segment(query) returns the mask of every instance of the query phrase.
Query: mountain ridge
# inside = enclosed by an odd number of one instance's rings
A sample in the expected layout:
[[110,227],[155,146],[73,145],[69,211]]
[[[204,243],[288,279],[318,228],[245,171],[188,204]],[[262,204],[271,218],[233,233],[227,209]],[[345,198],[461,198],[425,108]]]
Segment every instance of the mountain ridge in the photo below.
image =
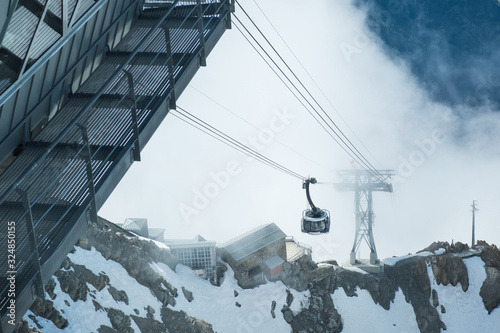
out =
[[[457,318],[448,318],[455,310],[454,298],[448,296],[450,290],[459,298],[465,296],[474,300],[476,306],[472,311],[488,319],[473,324],[484,326],[482,331],[488,332],[492,325],[500,319],[500,294],[500,252],[496,246],[479,241],[476,249],[468,249],[466,244],[440,242],[434,243],[422,252],[409,257],[389,258],[381,274],[369,274],[350,267],[339,267],[334,261],[315,263],[305,260],[291,265],[284,270],[280,281],[267,283],[252,289],[244,289],[238,286],[230,266],[221,281],[221,287],[215,286],[191,273],[190,269],[178,263],[167,247],[155,242],[139,238],[103,220],[98,224],[89,226],[86,236],[82,237],[46,287],[47,299],[37,301],[18,326],[16,332],[212,332],[353,332],[357,327],[352,318],[353,313],[363,316],[379,312],[390,317],[393,323],[376,323],[400,331],[439,332],[452,329]],[[365,314],[357,308],[370,308]]]

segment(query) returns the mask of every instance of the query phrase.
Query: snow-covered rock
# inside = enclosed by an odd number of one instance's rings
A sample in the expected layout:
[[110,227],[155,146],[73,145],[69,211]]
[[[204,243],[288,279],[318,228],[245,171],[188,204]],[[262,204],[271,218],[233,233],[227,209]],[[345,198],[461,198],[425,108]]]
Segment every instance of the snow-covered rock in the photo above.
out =
[[287,263],[281,281],[267,283],[252,289],[242,289],[238,285],[230,266],[225,273],[220,286],[216,286],[194,274],[190,268],[179,264],[168,248],[133,236],[101,220],[99,225],[92,225],[47,284],[45,300],[37,300],[16,329],[17,332],[215,332],[223,333],[282,332],[440,332],[446,329],[450,332],[471,331],[496,332],[500,322],[500,250],[483,242],[475,249],[468,249],[465,244],[460,252],[440,241],[419,254],[385,259],[384,271],[377,274],[370,274],[357,268],[339,267],[334,260],[317,264],[308,261]]

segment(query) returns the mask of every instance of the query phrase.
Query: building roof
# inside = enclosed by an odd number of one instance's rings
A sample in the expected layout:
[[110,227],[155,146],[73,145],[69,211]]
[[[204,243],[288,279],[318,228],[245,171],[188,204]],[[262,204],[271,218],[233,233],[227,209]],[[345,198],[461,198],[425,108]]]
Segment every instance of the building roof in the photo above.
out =
[[122,228],[126,230],[135,231],[140,231],[147,227],[147,219],[145,218],[127,218],[123,224],[122,223]]
[[280,239],[286,238],[286,234],[274,223],[269,223],[271,224],[262,225],[243,234],[227,242],[220,245],[220,247],[225,249],[232,258],[236,261],[238,261],[256,252]]
[[179,247],[194,246],[198,246],[202,245],[207,246],[215,246],[216,242],[214,241],[207,241],[206,239],[199,235],[198,235],[192,239],[166,239],[165,238],[164,243],[171,248]]
[[149,237],[155,238],[163,234],[166,229],[162,228],[150,228],[148,229]]

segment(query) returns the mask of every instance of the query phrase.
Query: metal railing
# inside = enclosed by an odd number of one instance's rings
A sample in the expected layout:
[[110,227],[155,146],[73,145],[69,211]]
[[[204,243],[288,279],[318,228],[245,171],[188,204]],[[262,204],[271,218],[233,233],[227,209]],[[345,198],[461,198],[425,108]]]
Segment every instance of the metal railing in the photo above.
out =
[[[149,27],[144,26],[148,31],[135,42],[133,50],[126,52],[119,43],[113,50],[118,49],[119,53],[111,52],[108,56],[59,112],[25,149],[0,177],[0,216],[6,223],[12,221],[15,225],[15,260],[9,263],[7,256],[0,254],[0,272],[15,272],[17,297],[32,287],[34,295],[44,297],[42,274],[41,270],[76,221],[86,214],[88,220],[95,221],[101,200],[97,199],[98,194],[117,165],[118,160],[128,157],[132,160],[140,160],[140,134],[165,100],[170,100],[170,108],[175,106],[176,93],[175,84],[181,78],[190,62],[197,61],[203,66],[206,55],[204,44],[216,25],[227,16],[232,4],[227,0],[215,1],[175,1],[164,1],[170,5],[165,8],[144,10],[142,18],[153,17],[155,22]],[[0,282],[0,313],[2,320],[7,313],[9,282],[3,276]],[[1,231],[0,244],[7,244],[9,235]],[[114,58],[120,59],[118,64],[112,62]]]
[[296,244],[296,245],[302,250],[289,258],[287,258],[287,261],[291,262],[296,260],[304,255],[311,255],[312,253],[312,246],[309,245],[304,243],[295,241],[294,237],[292,236],[287,236],[285,240],[287,242],[292,242]]

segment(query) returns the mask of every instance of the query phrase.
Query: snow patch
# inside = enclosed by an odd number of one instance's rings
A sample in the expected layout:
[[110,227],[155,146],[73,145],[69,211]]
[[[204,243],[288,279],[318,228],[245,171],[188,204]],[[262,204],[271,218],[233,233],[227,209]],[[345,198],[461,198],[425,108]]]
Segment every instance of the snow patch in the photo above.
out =
[[374,303],[373,299],[368,291],[363,289],[357,290],[357,297],[348,297],[343,288],[338,288],[331,296],[335,307],[341,316],[343,323],[343,332],[347,333],[368,332],[395,332],[400,333],[419,332],[414,312],[411,304],[406,302],[404,294],[398,289],[395,294],[395,298],[393,302],[390,306],[390,310],[386,310],[381,306]]
[[494,310],[489,314],[484,306],[482,298],[479,294],[481,286],[486,278],[486,272],[484,267],[484,263],[480,257],[471,257],[463,260],[467,268],[469,280],[469,289],[464,293],[459,282],[454,288],[450,283],[448,286],[438,285],[434,276],[430,262],[427,262],[427,271],[431,284],[431,288],[435,290],[438,294],[439,304],[445,307],[446,313],[441,313],[439,305],[437,308],[441,319],[447,327],[447,332],[498,332],[500,323],[500,311]]
[[385,265],[392,266],[393,266],[398,262],[402,260],[414,257],[424,257],[443,254],[447,251],[443,248],[440,248],[433,253],[434,252],[425,251],[419,253],[406,255],[398,257],[391,257],[383,259],[382,261]]
[[356,272],[362,274],[368,274],[367,272],[357,267],[353,266],[344,266],[343,268],[350,271]]
[[[224,281],[220,287],[214,286],[207,281],[196,276],[189,267],[179,264],[174,272],[166,265],[162,263],[152,263],[151,267],[179,290],[176,306],[172,309],[177,311],[182,310],[188,314],[212,324],[214,331],[243,333],[250,332],[291,332],[291,326],[284,321],[281,310],[286,301],[286,286],[281,282],[269,282],[252,289],[243,289],[238,286],[230,267],[226,273]],[[296,313],[300,312],[301,308],[309,305],[309,291],[300,292],[290,289],[294,297],[291,307],[292,312]],[[188,302],[180,291],[183,286],[193,293],[194,301]],[[273,300],[277,302],[275,310],[276,318],[271,318],[271,305]],[[238,296],[234,297],[234,291],[238,292]],[[235,306],[237,301],[242,307]]]
[[[110,280],[109,284],[118,290],[125,291],[132,306],[128,306],[123,302],[116,302],[109,293],[107,286],[99,292],[92,285],[88,285],[90,290],[96,297],[96,301],[104,307],[110,307],[121,310],[127,315],[136,314],[133,310],[135,307],[139,312],[141,317],[145,317],[146,313],[144,309],[149,305],[155,309],[154,319],[161,322],[160,311],[162,305],[155,296],[151,293],[150,289],[140,284],[133,278],[128,273],[119,263],[112,260],[106,260],[101,253],[92,248],[90,251],[77,247],[75,252],[68,255],[71,261],[76,264],[83,265],[97,275],[102,272],[108,276]],[[87,301],[91,302],[90,307],[94,308],[89,294]]]

